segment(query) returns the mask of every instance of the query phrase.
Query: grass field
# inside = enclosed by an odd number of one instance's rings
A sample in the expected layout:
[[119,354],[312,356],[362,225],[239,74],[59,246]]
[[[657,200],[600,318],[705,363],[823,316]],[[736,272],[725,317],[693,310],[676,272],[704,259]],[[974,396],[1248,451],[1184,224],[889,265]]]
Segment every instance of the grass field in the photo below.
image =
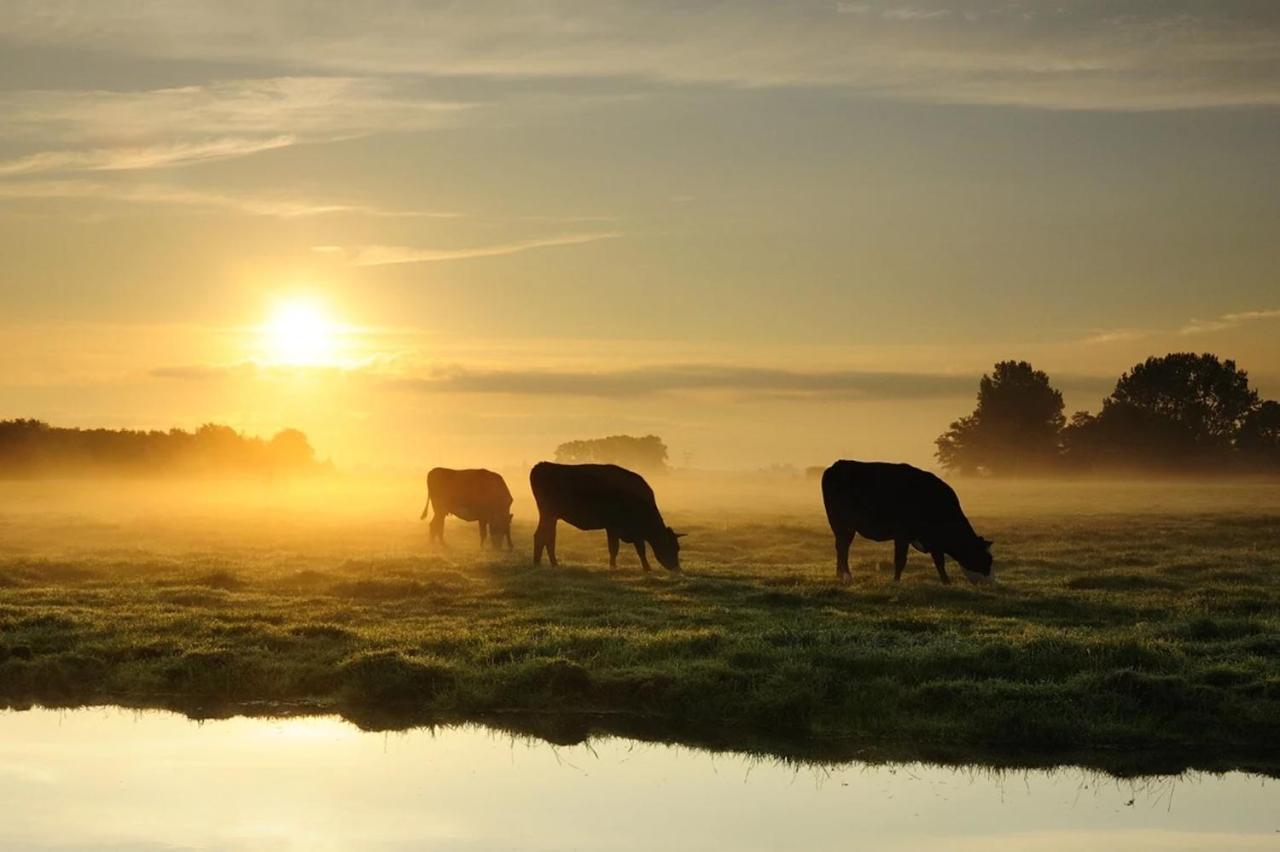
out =
[[855,541],[853,585],[835,584],[831,540],[817,505],[816,483],[724,481],[707,488],[675,480],[655,484],[669,522],[687,533],[683,575],[643,572],[627,550],[616,573],[608,571],[603,534],[560,530],[561,569],[529,566],[530,500],[518,492],[514,554],[479,552],[474,528],[451,520],[445,548],[428,549],[416,483],[358,487],[341,481],[243,490],[211,485],[9,484],[0,489],[0,699],[12,704],[110,703],[179,708],[194,713],[334,709],[370,726],[460,718],[541,718],[549,728],[586,716],[596,728],[800,754],[820,751],[997,754],[1138,750],[1189,755],[1190,766],[1276,768],[1280,731],[1280,488],[1274,485],[961,485],[958,490],[979,532],[996,540],[1000,586],[940,585],[927,557],[914,552],[901,585],[891,583],[891,545]]

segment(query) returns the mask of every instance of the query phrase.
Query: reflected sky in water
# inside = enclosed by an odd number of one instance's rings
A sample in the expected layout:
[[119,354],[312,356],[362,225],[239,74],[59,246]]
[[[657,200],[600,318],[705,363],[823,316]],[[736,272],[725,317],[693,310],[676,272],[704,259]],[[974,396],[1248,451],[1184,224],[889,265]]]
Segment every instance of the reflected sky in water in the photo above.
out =
[[193,722],[175,714],[97,708],[72,711],[0,712],[0,849],[470,850],[581,850],[980,849],[1280,849],[1280,782],[1240,773],[1122,781],[1082,770],[992,772],[920,765],[809,767],[611,738],[563,748],[475,727],[367,734],[336,718]]

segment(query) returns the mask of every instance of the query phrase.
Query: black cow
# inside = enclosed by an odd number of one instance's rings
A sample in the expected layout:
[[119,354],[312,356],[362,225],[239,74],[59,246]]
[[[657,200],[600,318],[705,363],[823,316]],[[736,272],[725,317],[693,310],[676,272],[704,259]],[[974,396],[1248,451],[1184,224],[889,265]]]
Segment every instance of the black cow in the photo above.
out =
[[656,504],[652,489],[640,475],[619,466],[608,464],[566,465],[541,461],[531,469],[530,482],[539,513],[539,523],[534,535],[534,565],[540,564],[544,547],[547,551],[552,566],[557,566],[555,551],[556,523],[561,519],[582,530],[606,529],[611,567],[615,569],[620,540],[633,543],[644,570],[650,570],[645,551],[645,542],[651,546],[660,564],[672,571],[680,571],[678,534],[665,524]]
[[977,535],[964,514],[954,490],[935,475],[906,464],[872,463],[840,460],[826,469],[822,477],[822,494],[827,515],[835,540],[838,578],[843,582],[851,581],[847,553],[856,533],[875,541],[893,540],[895,544],[895,583],[899,580],[906,563],[909,545],[930,554],[943,583],[950,582],[943,564],[948,554],[959,563],[972,582],[987,582],[995,579],[989,541]]
[[452,514],[465,521],[478,521],[482,548],[487,534],[491,533],[494,548],[499,547],[505,537],[508,550],[512,549],[510,530],[513,517],[510,511],[513,498],[502,476],[486,469],[473,469],[457,470],[437,467],[432,469],[427,476],[428,498],[420,518],[424,520],[433,506],[435,513],[429,524],[429,541],[439,539],[443,544],[443,531],[445,516]]

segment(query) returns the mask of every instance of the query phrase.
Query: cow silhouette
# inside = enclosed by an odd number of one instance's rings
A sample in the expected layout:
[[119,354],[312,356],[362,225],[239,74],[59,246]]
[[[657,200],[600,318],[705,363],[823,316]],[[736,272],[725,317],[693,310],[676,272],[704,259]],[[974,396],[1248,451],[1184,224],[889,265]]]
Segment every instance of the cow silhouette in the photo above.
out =
[[930,554],[943,584],[950,581],[945,569],[945,557],[949,555],[960,564],[968,579],[974,582],[994,581],[993,559],[990,552],[991,542],[977,535],[964,514],[954,490],[935,475],[909,465],[839,460],[824,471],[821,482],[824,506],[835,541],[838,580],[851,581],[848,553],[856,533],[875,541],[895,541],[895,583],[899,580],[906,563],[909,546]]
[[497,549],[505,539],[508,551],[512,549],[510,529],[513,518],[510,509],[513,499],[502,475],[485,469],[470,469],[458,470],[438,467],[432,469],[427,476],[428,497],[420,518],[424,520],[433,507],[435,512],[429,523],[429,541],[439,540],[443,544],[443,530],[445,517],[451,514],[465,521],[479,522],[480,541],[483,548],[487,535],[491,535],[493,546]]
[[618,549],[622,541],[633,544],[645,571],[650,569],[645,550],[646,542],[661,565],[672,571],[680,571],[678,534],[666,525],[657,507],[653,491],[640,474],[615,465],[599,464],[567,465],[541,461],[531,469],[530,482],[539,513],[539,521],[534,536],[534,565],[540,564],[544,548],[553,567],[557,565],[555,546],[557,521],[562,520],[582,530],[604,529],[607,534],[611,569],[616,567]]

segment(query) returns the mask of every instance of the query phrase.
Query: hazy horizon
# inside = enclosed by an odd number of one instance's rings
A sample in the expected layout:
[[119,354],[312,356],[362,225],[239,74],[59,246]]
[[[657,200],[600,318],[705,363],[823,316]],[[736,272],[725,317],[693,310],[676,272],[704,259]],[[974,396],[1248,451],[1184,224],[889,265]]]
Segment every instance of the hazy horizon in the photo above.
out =
[[0,2],[0,247],[8,261],[0,271],[0,417],[36,417],[61,426],[163,429],[219,422],[256,435],[296,426],[341,467],[509,466],[549,457],[561,441],[620,433],[661,435],[675,464],[715,470],[822,464],[839,457],[898,459],[934,468],[933,438],[972,408],[979,376],[1000,359],[1025,359],[1048,373],[1071,411],[1097,409],[1121,372],[1150,355],[1205,350],[1236,361],[1264,397],[1280,396],[1279,240],[1280,6],[1259,2],[993,3],[933,0],[714,5],[594,3],[505,4],[91,3]]

